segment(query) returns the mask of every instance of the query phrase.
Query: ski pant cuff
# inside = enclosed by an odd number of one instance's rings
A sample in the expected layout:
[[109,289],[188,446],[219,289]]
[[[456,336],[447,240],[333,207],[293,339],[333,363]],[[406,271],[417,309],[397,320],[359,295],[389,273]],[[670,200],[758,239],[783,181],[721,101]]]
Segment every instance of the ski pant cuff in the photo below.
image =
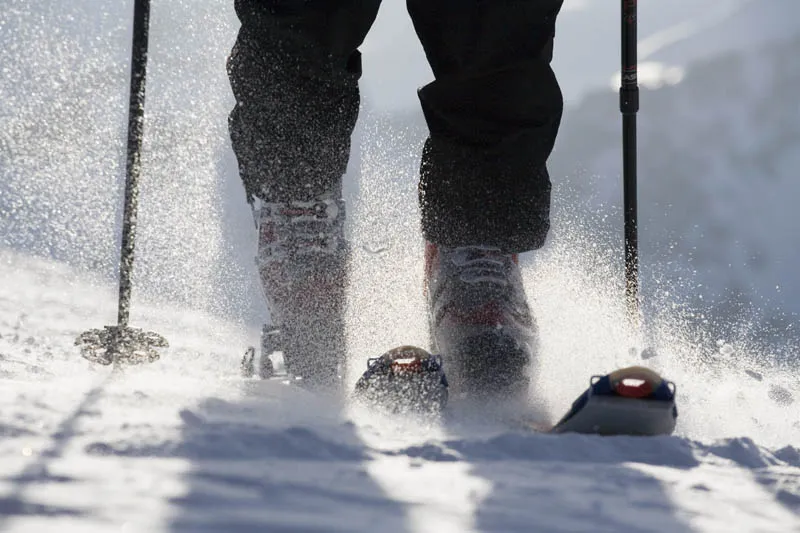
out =
[[[446,141],[429,139],[424,148],[420,187],[420,200],[423,234],[428,241],[447,246],[485,245],[497,247],[508,253],[519,253],[540,248],[544,245],[550,225],[549,221],[551,185],[546,167],[523,157],[511,158],[498,166],[497,153],[491,150],[470,148]],[[521,137],[510,144],[524,146],[531,141]]]
[[423,88],[419,95],[430,133],[422,154],[419,191],[423,233],[429,241],[450,246],[480,244],[500,247],[504,251],[516,253],[541,248],[548,234],[551,188],[546,162],[553,148],[563,109],[563,100],[554,74],[545,59],[534,59],[470,77],[442,78]]

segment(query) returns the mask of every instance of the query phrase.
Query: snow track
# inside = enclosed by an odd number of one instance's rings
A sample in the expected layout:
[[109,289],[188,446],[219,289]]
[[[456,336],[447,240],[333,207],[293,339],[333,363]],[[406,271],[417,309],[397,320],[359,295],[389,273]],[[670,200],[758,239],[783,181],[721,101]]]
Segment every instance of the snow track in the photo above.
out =
[[239,334],[234,327],[188,311],[157,307],[148,309],[152,323],[139,322],[145,314],[134,315],[135,324],[151,328],[157,320],[173,346],[161,362],[111,379],[106,369],[90,369],[70,343],[79,330],[108,323],[112,298],[66,267],[5,252],[0,255],[4,281],[0,289],[0,454],[3,466],[0,484],[0,531],[295,532],[468,532],[764,531],[800,532],[800,449],[789,445],[769,449],[758,445],[758,435],[707,441],[682,437],[640,439],[542,435],[509,431],[496,425],[389,419],[281,383],[242,380],[235,376]]

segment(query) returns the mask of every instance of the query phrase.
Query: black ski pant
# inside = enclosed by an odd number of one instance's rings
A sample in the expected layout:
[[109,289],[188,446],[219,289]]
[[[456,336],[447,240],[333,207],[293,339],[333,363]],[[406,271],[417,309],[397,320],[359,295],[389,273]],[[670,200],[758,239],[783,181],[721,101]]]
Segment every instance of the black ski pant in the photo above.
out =
[[[429,241],[450,246],[476,244],[493,245],[514,253],[542,247],[549,228],[550,182],[545,163],[554,145],[563,107],[560,89],[550,66],[556,17],[564,0],[407,0],[407,7],[436,79],[418,92],[430,133],[423,149],[419,188],[423,235]],[[358,115],[361,57],[358,50],[376,16],[381,0],[234,0],[242,26],[227,65],[237,105],[229,117],[231,138],[248,196],[273,201],[304,200],[340,189],[350,153],[350,138]]]

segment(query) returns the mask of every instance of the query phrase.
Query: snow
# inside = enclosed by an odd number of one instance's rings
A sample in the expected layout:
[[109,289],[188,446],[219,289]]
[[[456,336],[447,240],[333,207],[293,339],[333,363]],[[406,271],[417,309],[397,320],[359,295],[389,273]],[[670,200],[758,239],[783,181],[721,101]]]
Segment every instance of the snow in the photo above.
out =
[[[7,531],[187,531],[376,531],[400,532],[539,531],[730,531],[800,531],[800,452],[796,405],[782,406],[762,398],[766,385],[726,369],[715,388],[738,386],[720,398],[696,396],[697,392],[713,392],[715,387],[687,375],[678,381],[682,424],[676,437],[644,438],[540,435],[511,429],[495,421],[465,417],[420,420],[389,417],[357,405],[315,395],[280,381],[259,382],[236,377],[238,355],[247,339],[238,325],[196,311],[143,301],[134,306],[132,324],[164,333],[172,343],[160,362],[115,376],[82,360],[72,342],[78,331],[107,324],[113,315],[114,287],[64,265],[4,250],[0,255],[4,282],[0,286],[0,436],[0,454],[5,468],[0,485],[0,529]],[[588,353],[566,365],[573,373],[562,382],[581,386],[574,378],[599,365]],[[737,403],[735,394],[745,394],[748,400]]]

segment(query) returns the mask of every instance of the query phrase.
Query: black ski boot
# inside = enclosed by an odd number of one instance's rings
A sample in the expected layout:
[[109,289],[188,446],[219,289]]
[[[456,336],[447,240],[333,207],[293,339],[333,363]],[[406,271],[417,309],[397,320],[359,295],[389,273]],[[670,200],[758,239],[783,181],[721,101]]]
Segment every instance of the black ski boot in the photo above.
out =
[[452,394],[476,398],[495,398],[524,401],[527,395],[529,380],[529,368],[535,347],[535,324],[525,297],[521,274],[516,255],[504,253],[497,248],[481,246],[446,247],[428,243],[426,249],[426,285],[432,341],[435,353],[441,354]]
[[259,238],[257,263],[271,319],[271,325],[265,328],[262,340],[262,360],[270,355],[270,351],[282,351],[287,373],[302,379],[302,383],[316,389],[331,389],[338,386],[345,351],[344,316],[345,291],[347,275],[348,249],[343,233],[345,213],[343,199],[322,197],[311,201],[262,204],[258,213]]

